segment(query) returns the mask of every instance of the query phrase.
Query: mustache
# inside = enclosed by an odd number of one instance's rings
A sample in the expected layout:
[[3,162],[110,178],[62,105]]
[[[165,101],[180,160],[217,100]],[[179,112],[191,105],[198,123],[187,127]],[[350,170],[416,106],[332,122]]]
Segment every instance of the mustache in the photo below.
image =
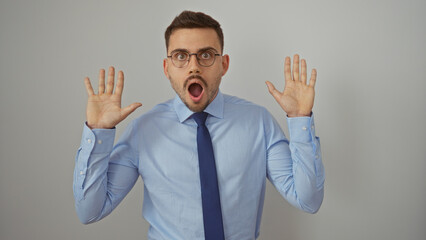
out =
[[190,80],[195,79],[199,79],[206,87],[207,85],[207,83],[204,78],[199,75],[192,75],[190,76],[186,79],[184,84],[184,88],[187,88],[187,86]]

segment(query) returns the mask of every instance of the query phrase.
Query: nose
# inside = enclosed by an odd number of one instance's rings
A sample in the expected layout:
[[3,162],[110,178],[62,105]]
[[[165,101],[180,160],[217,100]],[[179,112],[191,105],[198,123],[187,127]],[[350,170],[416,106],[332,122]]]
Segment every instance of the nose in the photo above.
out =
[[189,73],[192,74],[196,73],[200,73],[200,66],[198,62],[196,54],[190,54],[189,59],[188,65]]

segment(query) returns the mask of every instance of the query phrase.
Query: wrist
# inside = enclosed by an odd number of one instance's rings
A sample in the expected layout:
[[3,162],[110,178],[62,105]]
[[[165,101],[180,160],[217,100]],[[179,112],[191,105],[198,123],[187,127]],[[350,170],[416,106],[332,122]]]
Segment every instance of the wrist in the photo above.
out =
[[87,121],[86,120],[86,125],[88,128],[92,130],[92,129],[96,129],[97,127],[95,125],[91,124]]
[[312,114],[312,112],[311,112],[307,114],[305,113],[295,113],[287,114],[288,119],[289,118],[300,117],[310,117]]
[[107,127],[94,124],[90,124],[87,120],[86,123],[87,127],[91,129],[91,130],[94,129],[114,129],[115,127],[116,126],[111,127]]

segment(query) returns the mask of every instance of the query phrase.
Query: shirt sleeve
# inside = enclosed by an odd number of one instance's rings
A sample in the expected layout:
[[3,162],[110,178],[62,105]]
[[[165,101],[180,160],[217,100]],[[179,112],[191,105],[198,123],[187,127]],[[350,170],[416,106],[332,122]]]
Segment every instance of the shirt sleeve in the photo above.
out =
[[272,118],[267,137],[268,142],[267,151],[267,174],[268,178],[275,187],[286,200],[298,208],[306,212],[313,213],[318,211],[322,203],[324,192],[324,182],[325,176],[322,161],[319,137],[315,136],[315,129],[313,113],[310,117],[287,118],[290,137],[290,141],[285,137],[276,121]]
[[108,215],[122,200],[134,185],[138,177],[138,167],[135,163],[137,158],[131,143],[132,127],[128,127],[123,135],[114,147],[115,129],[89,129],[85,123],[83,131],[81,143],[76,155],[75,164],[73,186],[76,211],[81,222],[85,224],[91,223],[99,220]]

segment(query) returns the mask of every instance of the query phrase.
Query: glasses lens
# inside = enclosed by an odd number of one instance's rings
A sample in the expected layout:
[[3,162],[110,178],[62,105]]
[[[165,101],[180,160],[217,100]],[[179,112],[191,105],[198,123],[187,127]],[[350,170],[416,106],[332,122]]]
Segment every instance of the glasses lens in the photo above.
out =
[[210,50],[204,50],[197,53],[197,58],[198,62],[201,66],[205,66],[206,67],[210,66],[214,63],[215,59],[215,53],[214,51],[209,49]]
[[176,51],[171,53],[171,60],[175,67],[181,68],[186,66],[190,59],[190,55],[195,55],[199,65],[206,67],[208,67],[214,64],[216,56],[216,52],[215,51],[211,49],[206,49],[208,50],[202,50],[198,52],[195,54],[191,54],[186,51]]
[[175,66],[180,68],[184,66],[188,62],[189,54],[189,53],[182,51],[177,51],[172,54],[171,59],[173,63]]

